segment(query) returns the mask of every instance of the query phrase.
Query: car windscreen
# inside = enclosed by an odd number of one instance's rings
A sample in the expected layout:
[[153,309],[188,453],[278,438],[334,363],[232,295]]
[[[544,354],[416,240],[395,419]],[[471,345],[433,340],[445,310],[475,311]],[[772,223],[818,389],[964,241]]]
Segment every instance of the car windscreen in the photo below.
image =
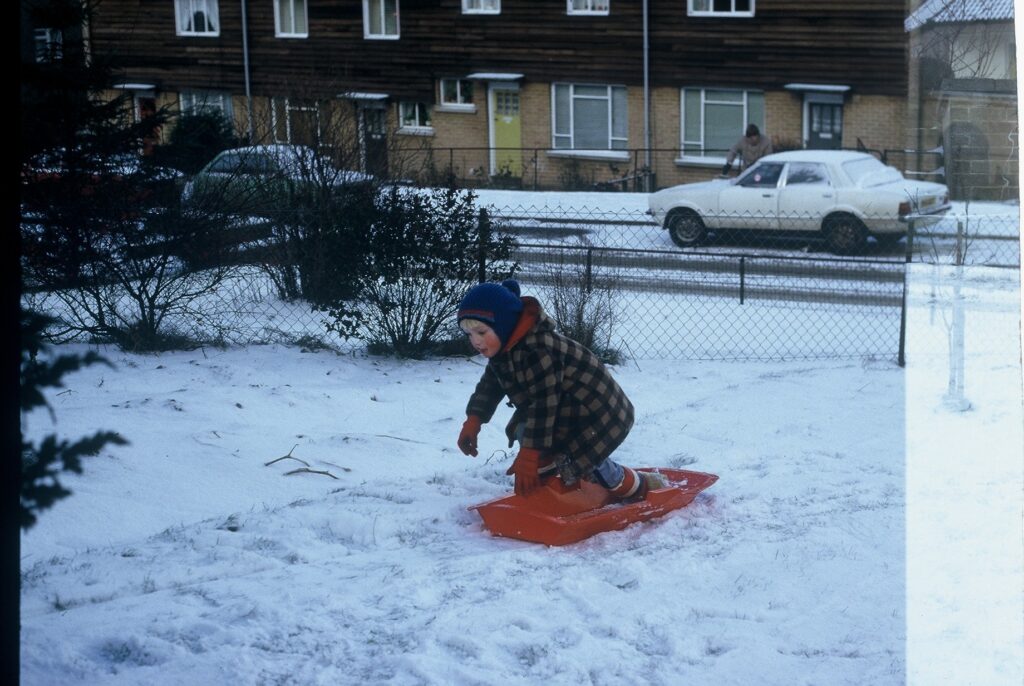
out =
[[207,172],[212,173],[219,173],[228,174],[238,172],[240,165],[239,157],[235,154],[223,154],[208,165]]
[[853,184],[862,187],[868,187],[880,185],[903,178],[898,171],[890,167],[873,157],[865,157],[860,159],[844,162],[841,167]]

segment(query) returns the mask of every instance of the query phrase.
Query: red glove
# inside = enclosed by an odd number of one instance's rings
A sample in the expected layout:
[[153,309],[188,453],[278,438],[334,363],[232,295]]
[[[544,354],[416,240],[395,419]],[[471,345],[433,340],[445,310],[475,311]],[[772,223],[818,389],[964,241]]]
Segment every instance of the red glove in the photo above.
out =
[[458,440],[458,446],[463,454],[468,455],[477,456],[477,438],[481,428],[482,423],[479,417],[475,415],[468,415],[466,420],[463,425]]
[[526,495],[540,485],[540,480],[538,472],[538,468],[541,451],[531,448],[521,448],[515,460],[505,474],[511,475],[515,474],[514,490],[517,495]]

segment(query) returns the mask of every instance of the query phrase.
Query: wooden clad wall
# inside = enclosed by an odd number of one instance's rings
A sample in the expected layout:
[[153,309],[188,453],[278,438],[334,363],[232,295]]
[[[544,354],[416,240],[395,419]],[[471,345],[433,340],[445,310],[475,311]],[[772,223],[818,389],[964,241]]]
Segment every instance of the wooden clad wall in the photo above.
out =
[[688,17],[677,9],[686,3],[659,0],[652,3],[651,25],[655,27],[652,42],[652,81],[657,85],[679,85],[681,81],[707,85],[734,84],[771,88],[794,82],[850,85],[860,94],[905,96],[907,87],[907,36],[903,28],[905,13],[904,3],[891,0],[869,0],[810,2],[799,0],[756,0],[757,14],[753,19],[728,19]]
[[[382,91],[397,97],[432,98],[434,79],[485,71],[517,72],[534,82],[568,81],[637,86],[642,83],[642,21],[640,0],[611,0],[611,16],[567,16],[565,0],[502,0],[501,15],[463,15],[460,0],[400,0],[401,40],[364,40],[361,0],[309,0],[309,39],[275,38],[272,0],[248,0],[251,76],[254,95],[270,95],[297,91],[329,96],[345,90]],[[846,84],[863,94],[906,95],[907,37],[903,30],[904,3],[887,0],[857,0],[810,3],[793,0],[757,0],[756,17],[731,19],[687,17],[685,0],[650,0],[650,61],[652,86],[703,85],[774,88],[793,82]],[[239,92],[244,90],[240,0],[220,0],[221,34],[216,38],[175,36],[174,0],[102,0],[92,32],[96,52],[115,56],[127,79],[152,81],[164,90],[215,88]]]

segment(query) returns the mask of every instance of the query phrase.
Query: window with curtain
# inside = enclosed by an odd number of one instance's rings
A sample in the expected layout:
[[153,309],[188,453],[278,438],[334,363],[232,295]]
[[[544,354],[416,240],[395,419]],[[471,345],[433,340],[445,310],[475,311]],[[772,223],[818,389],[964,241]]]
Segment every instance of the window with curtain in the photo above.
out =
[[626,149],[628,142],[627,92],[625,87],[569,84],[553,84],[552,90],[553,132],[553,149],[602,150]]
[[567,0],[567,13],[571,15],[574,14],[589,14],[608,15],[610,7],[610,0]]
[[308,37],[307,0],[275,0],[275,35],[279,37]]
[[207,36],[219,36],[219,25],[218,4],[217,0],[175,0],[176,12],[176,26],[178,35]]
[[462,12],[466,14],[477,13],[497,14],[500,13],[500,0],[462,0]]
[[179,104],[182,114],[199,114],[209,112],[216,112],[221,114],[230,121],[232,114],[231,98],[229,93],[218,91],[200,91],[190,90],[179,93]]
[[755,0],[688,0],[688,14],[692,16],[699,16],[703,15],[729,17],[729,16],[744,17],[754,16],[755,8]]
[[364,18],[364,38],[378,38],[397,39],[399,35],[399,0],[363,0]]
[[37,63],[53,63],[61,60],[63,55],[63,34],[61,30],[52,28],[38,28],[33,31],[34,41],[34,47],[35,59]]
[[429,128],[432,126],[431,115],[431,109],[428,104],[421,102],[399,102],[399,123],[401,128]]
[[681,146],[684,157],[705,157],[724,161],[728,150],[744,133],[747,125],[753,123],[764,133],[764,94],[759,91],[717,89],[683,88],[681,98]]
[[440,79],[440,101],[442,106],[468,106],[473,104],[473,81],[455,79]]

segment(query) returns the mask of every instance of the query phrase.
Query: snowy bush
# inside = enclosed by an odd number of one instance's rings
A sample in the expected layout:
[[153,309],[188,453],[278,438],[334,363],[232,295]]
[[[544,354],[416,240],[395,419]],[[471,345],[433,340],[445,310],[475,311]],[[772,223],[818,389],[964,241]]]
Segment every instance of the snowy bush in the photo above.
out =
[[511,259],[512,238],[499,229],[492,228],[485,212],[478,212],[473,193],[452,188],[417,190],[394,187],[377,195],[372,220],[366,228],[367,253],[364,273],[359,277],[353,298],[334,302],[321,308],[329,314],[328,328],[346,338],[358,337],[401,356],[419,357],[430,352],[454,333],[454,316],[459,302],[469,287],[481,277],[486,279],[510,276],[515,269]]

